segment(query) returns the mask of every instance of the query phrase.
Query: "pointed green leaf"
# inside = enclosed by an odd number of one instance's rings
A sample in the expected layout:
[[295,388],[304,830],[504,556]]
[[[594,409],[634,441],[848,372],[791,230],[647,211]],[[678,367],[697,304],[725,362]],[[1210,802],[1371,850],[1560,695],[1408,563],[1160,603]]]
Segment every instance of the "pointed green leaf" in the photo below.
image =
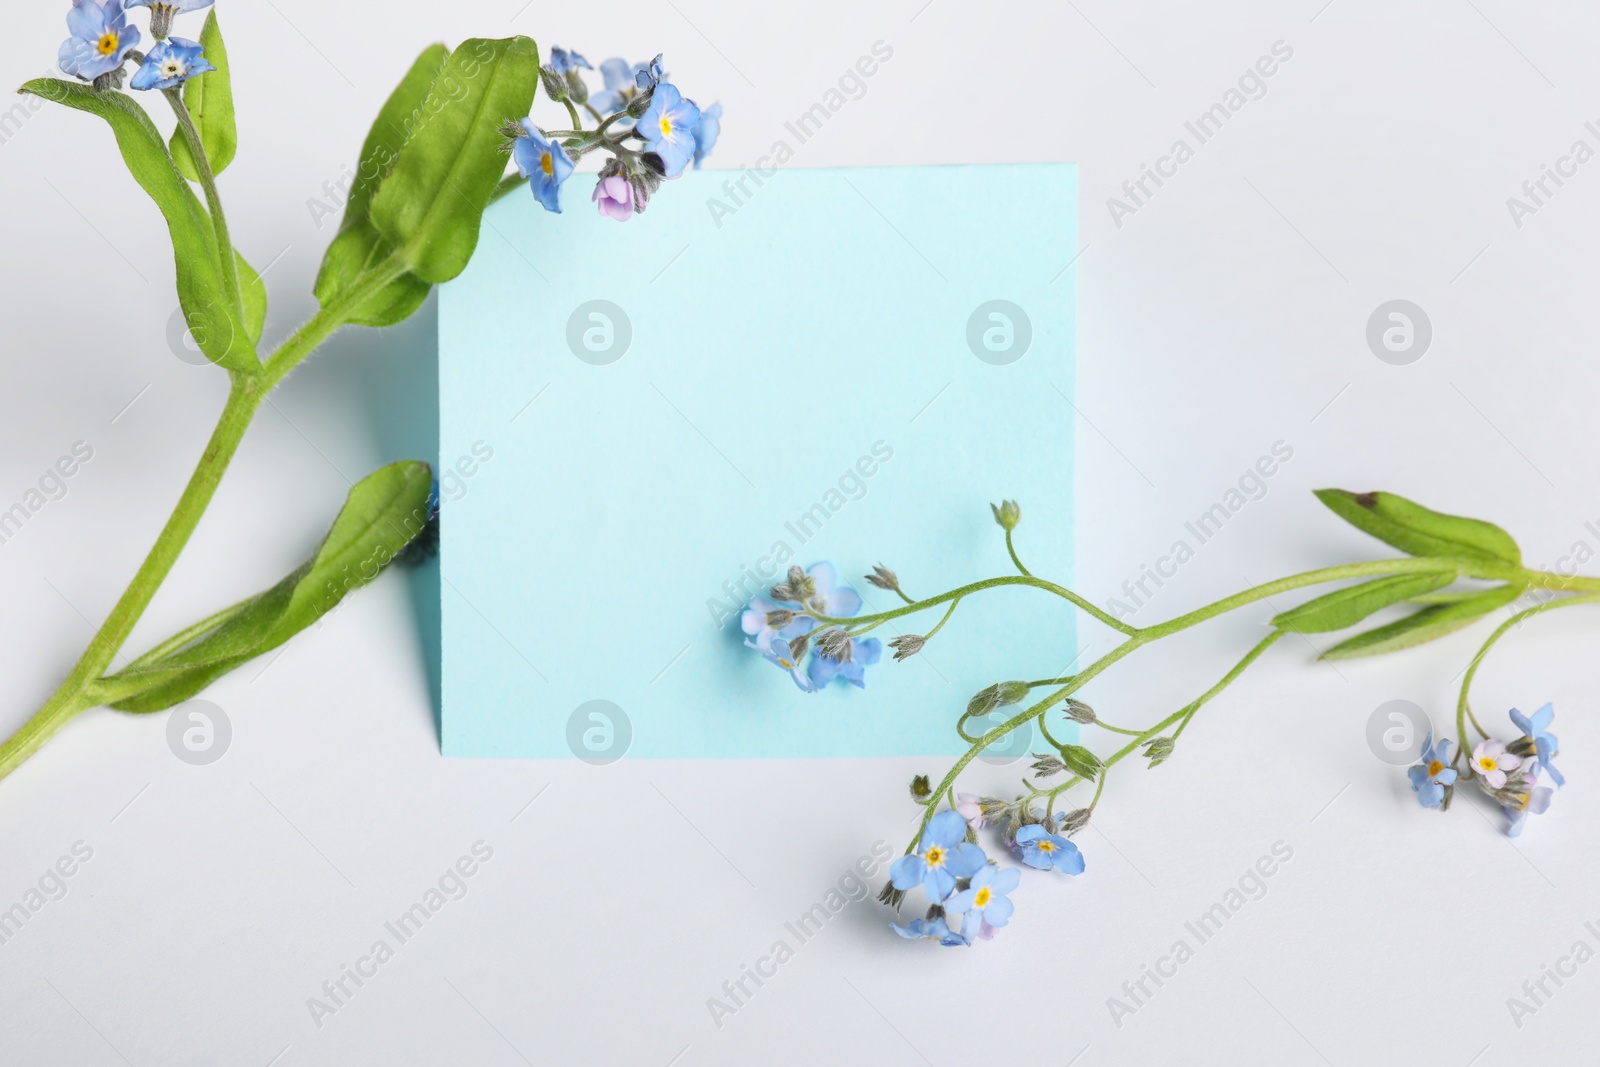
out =
[[371,220],[378,231],[396,247],[414,274],[431,284],[450,280],[465,268],[477,243],[483,213],[506,169],[501,128],[505,121],[527,115],[539,82],[537,45],[526,36],[497,40],[477,39],[466,41],[449,56],[424,101],[421,116],[371,203]]
[[116,91],[98,91],[83,83],[47,78],[28,81],[20,90],[98,116],[110,125],[129,172],[156,204],[166,220],[175,255],[177,292],[191,332],[208,359],[225,368],[256,373],[260,367],[246,325],[237,318],[221,273],[220,260],[211,223],[202,205],[176,168],[164,142],[147,113],[127,95]]
[[1363,531],[1413,556],[1493,560],[1521,566],[1521,554],[1516,542],[1505,530],[1488,522],[1436,512],[1395,494],[1380,492],[1358,494],[1336,489],[1316,490],[1317,498],[1342,518]]
[[[395,249],[371,224],[369,213],[372,198],[388,176],[401,151],[421,121],[428,95],[450,52],[443,44],[434,44],[422,52],[384,104],[364,141],[345,207],[339,232],[325,255],[313,291],[324,309],[360,282],[363,273],[388,259]],[[431,285],[408,272],[346,310],[345,319],[353,324],[380,327],[396,324],[413,314],[431,290]]]
[[217,626],[169,655],[134,666],[102,683],[110,692],[138,686],[111,706],[132,713],[158,711],[188,699],[242,663],[275,648],[320,619],[354,589],[371,581],[422,529],[427,520],[432,475],[427,463],[402,462],[379,469],[352,488],[345,504],[316,554],[275,586],[223,616]]
[[1398,621],[1352,637],[1323,653],[1322,658],[1331,660],[1356,658],[1400,650],[1431,641],[1465,627],[1487,614],[1516,600],[1524,592],[1525,586],[1503,585],[1488,589],[1468,599],[1449,604],[1428,607]]
[[400,153],[422,121],[429,93],[449,56],[449,51],[444,44],[434,44],[423,50],[379,111],[362,146],[354,179],[350,187],[341,226],[341,232],[368,221],[372,198],[390,173]]
[[1442,588],[1455,580],[1459,573],[1452,567],[1440,571],[1382,577],[1324,595],[1276,616],[1272,622],[1276,628],[1287,632],[1310,633],[1335,631],[1355,625],[1381,609],[1405,602]]
[[[204,57],[217,69],[188,80],[183,88],[183,101],[196,127],[214,175],[221,174],[236,156],[237,134],[227,52],[213,7],[206,19],[199,39]],[[199,181],[199,174],[182,131],[174,131],[170,142],[171,154],[180,172],[191,181]]]

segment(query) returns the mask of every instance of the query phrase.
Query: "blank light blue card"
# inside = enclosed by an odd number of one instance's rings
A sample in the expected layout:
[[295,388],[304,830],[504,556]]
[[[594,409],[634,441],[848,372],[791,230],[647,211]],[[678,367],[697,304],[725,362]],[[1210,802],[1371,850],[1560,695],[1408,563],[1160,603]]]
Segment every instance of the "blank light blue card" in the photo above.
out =
[[[882,561],[915,598],[1013,571],[989,503],[1015,497],[1024,508],[1017,548],[1034,573],[1069,582],[1073,573],[1076,168],[1070,165],[963,166],[691,173],[660,188],[646,213],[622,224],[600,217],[586,200],[590,178],[574,176],[560,217],[518,194],[490,210],[472,266],[440,295],[442,542],[442,736],[445,755],[488,757],[821,757],[955,754],[964,748],[952,728],[973,692],[1001,679],[1050,676],[1069,669],[1078,653],[1070,605],[1044,592],[1010,587],[968,598],[921,655],[868,668],[864,691],[842,682],[808,695],[742,643],[739,609],[797,565],[829,560],[875,611],[899,601],[858,578]],[[875,637],[927,631],[939,618],[937,611],[878,628]]]

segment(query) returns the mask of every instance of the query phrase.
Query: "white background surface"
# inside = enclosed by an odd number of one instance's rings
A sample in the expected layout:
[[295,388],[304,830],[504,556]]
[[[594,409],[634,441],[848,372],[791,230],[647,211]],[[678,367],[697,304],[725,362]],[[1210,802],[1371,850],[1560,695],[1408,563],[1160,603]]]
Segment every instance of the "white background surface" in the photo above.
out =
[[[1483,711],[1555,700],[1569,786],[1516,845],[1469,796],[1444,818],[1416,807],[1402,774],[1367,751],[1365,720],[1386,699],[1415,699],[1443,721],[1472,638],[1333,669],[1287,641],[1197,721],[1168,766],[1114,774],[1085,848],[1084,878],[1025,881],[1011,928],[969,953],[898,942],[874,904],[852,904],[718,1029],[705,1006],[880,839],[902,845],[912,761],[561,764],[442,761],[412,608],[416,576],[391,572],[273,662],[249,665],[208,693],[234,721],[232,750],[206,769],[173,758],[160,720],[89,712],[0,787],[0,904],[10,905],[79,840],[94,856],[0,954],[0,1062],[73,1064],[970,1063],[1024,1055],[1045,1063],[1502,1064],[1594,1048],[1600,964],[1588,963],[1518,1030],[1505,1004],[1597,921],[1593,617],[1564,612],[1507,641],[1479,679]],[[1504,203],[1597,119],[1596,19],[1576,4],[1515,5],[1496,0],[1191,4],[816,3],[775,9],[703,0],[528,7],[506,2],[366,5],[272,0],[224,8],[242,130],[239,158],[223,180],[239,247],[268,273],[273,338],[310,313],[309,286],[325,240],[305,205],[349,165],[374,110],[423,42],[520,31],[600,57],[665,53],[680,85],[727,108],[718,166],[748,164],[880,38],[895,56],[794,165],[1049,159],[1081,162],[1079,586],[1103,604],[1280,439],[1295,457],[1135,619],[1167,617],[1255,580],[1382,552],[1319,510],[1310,487],[1388,488],[1509,525],[1533,562],[1553,565],[1600,520],[1589,396],[1600,384],[1589,344],[1600,163],[1590,163],[1519,229]],[[0,504],[8,506],[78,439],[95,457],[0,553],[6,730],[46,699],[134,570],[184,481],[225,393],[221,374],[180,362],[162,339],[174,298],[165,232],[93,119],[48,109],[0,144],[6,372],[0,396]],[[388,459],[431,455],[432,308],[400,330],[343,334],[265,409],[196,537],[130,649],[273,581],[308,554],[353,479]],[[1113,672],[1089,693],[1108,718],[1151,722],[1204,688],[1260,632],[1265,605]],[[469,886],[319,1030],[305,1003],[478,840],[495,850]],[[1254,100],[1119,229],[1104,203],[1280,39],[1295,53]],[[1118,1028],[1106,1005],[1279,840],[1294,851],[1267,889]],[[1425,307],[1436,337],[1420,363],[1390,367],[1364,344],[1367,315],[1393,297]],[[65,4],[10,11],[4,71],[15,84],[52,66]],[[952,645],[953,707],[987,679],[962,679]]]

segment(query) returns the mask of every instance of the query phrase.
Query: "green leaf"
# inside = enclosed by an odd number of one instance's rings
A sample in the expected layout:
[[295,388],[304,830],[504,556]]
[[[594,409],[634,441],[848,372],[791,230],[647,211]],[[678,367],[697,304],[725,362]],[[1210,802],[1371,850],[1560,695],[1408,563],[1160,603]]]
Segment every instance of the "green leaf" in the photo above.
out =
[[1356,658],[1400,650],[1431,641],[1465,627],[1487,614],[1516,600],[1526,588],[1519,585],[1503,585],[1491,588],[1459,602],[1428,607],[1393,623],[1357,635],[1324,652],[1321,658],[1332,660]]
[[[213,7],[205,22],[199,39],[204,57],[217,69],[189,80],[183,88],[183,101],[192,118],[214,175],[221,174],[236,156],[237,134],[227,52]],[[199,173],[181,130],[176,130],[170,140],[171,153],[178,170],[191,181],[199,181]]]
[[268,306],[267,290],[261,277],[236,250],[235,259],[246,320],[245,325],[253,346],[260,340]]
[[1368,581],[1321,596],[1280,614],[1271,621],[1275,628],[1288,632],[1309,633],[1334,631],[1353,626],[1380,610],[1438,590],[1454,581],[1458,575],[1457,569],[1453,567],[1435,572],[1390,576]]
[[[348,298],[366,281],[365,274],[371,268],[387,260],[394,248],[368,223],[362,223],[337,235],[329,247],[315,283],[314,292],[322,307],[326,309],[342,298]],[[405,273],[343,309],[343,318],[351,324],[378,327],[393,325],[409,317],[426,299],[433,286],[410,273]]]
[[449,56],[424,101],[421,117],[370,204],[371,219],[377,230],[397,248],[412,272],[425,281],[436,284],[454,278],[465,268],[477,244],[483,213],[506,169],[501,124],[527,114],[539,82],[537,45],[529,38],[520,36],[501,40],[474,39],[465,42]]
[[1316,490],[1317,498],[1342,518],[1363,531],[1413,556],[1457,558],[1498,561],[1521,566],[1521,554],[1516,542],[1505,530],[1488,522],[1436,512],[1395,494],[1380,492],[1358,494],[1336,489]]
[[355,176],[350,187],[340,232],[368,222],[372,198],[391,171],[400,153],[421,121],[428,96],[450,53],[444,44],[434,44],[423,50],[381,108],[362,146]]
[[[429,93],[450,52],[443,44],[434,44],[422,52],[380,110],[361,149],[356,175],[351,185],[340,229],[325,255],[313,291],[324,309],[360,282],[364,272],[388,259],[395,249],[370,223],[371,200],[388,175],[422,117]],[[345,310],[345,319],[353,324],[380,327],[396,324],[413,314],[427,297],[432,286],[408,272]]]
[[111,704],[120,711],[155,712],[190,698],[239,665],[277,647],[324,616],[352,590],[370,582],[420,532],[427,519],[432,476],[427,463],[403,462],[383,467],[356,484],[315,556],[274,586],[226,614],[217,626],[183,647],[150,663],[142,662],[101,683],[110,691],[136,684],[137,690]]
[[255,373],[261,368],[245,325],[238,319],[221,273],[215,237],[207,213],[176,168],[164,142],[147,113],[127,95],[114,91],[98,91],[83,83],[47,78],[29,81],[18,90],[98,116],[110,125],[129,172],[160,209],[167,223],[175,257],[177,292],[192,335],[208,359],[225,368]]

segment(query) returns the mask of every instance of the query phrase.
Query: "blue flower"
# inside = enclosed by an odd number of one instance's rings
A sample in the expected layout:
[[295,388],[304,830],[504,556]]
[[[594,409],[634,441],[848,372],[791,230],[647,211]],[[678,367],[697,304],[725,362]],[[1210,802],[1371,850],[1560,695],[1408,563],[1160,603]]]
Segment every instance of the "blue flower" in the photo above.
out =
[[665,81],[655,87],[649,107],[638,121],[636,129],[644,137],[646,150],[659,154],[664,166],[664,176],[670,179],[679,177],[694,157],[696,146],[695,130],[700,120],[700,109],[690,100],[683,97],[676,87]]
[[656,57],[647,64],[642,64],[635,68],[634,79],[636,88],[641,91],[653,88],[664,82],[667,77],[662,67],[663,54],[658,53]]
[[217,69],[203,57],[201,44],[174,36],[158,42],[150,51],[144,63],[133,76],[129,84],[135,90],[159,89],[164,90],[178,87],[190,78]]
[[553,47],[548,56],[549,66],[559,74],[564,75],[573,69],[593,69],[588,61],[579,53],[559,47]]
[[922,918],[913,920],[905,927],[890,923],[891,926],[901,938],[934,940],[947,947],[964,946],[971,942],[960,932],[951,930],[943,918]]
[[621,111],[637,92],[636,78],[647,69],[642,65],[630,64],[617,56],[601,62],[600,69],[605,89],[590,96],[589,104],[602,113]]
[[1554,791],[1547,787],[1537,786],[1537,771],[1530,771],[1525,777],[1524,782],[1527,787],[1526,793],[1512,793],[1513,803],[1502,806],[1504,811],[1511,821],[1506,832],[1509,837],[1519,837],[1529,814],[1542,814],[1548,809]]
[[981,922],[997,928],[1006,925],[1015,909],[1007,894],[1016,888],[1020,879],[1018,868],[1002,868],[986,864],[972,877],[969,888],[951,898],[946,905],[946,914],[967,916],[963,921],[963,934],[975,916],[979,921],[975,928],[981,932]]
[[1084,858],[1075,844],[1066,838],[1049,832],[1040,824],[1030,824],[1019,829],[1016,834],[1015,847],[1022,855],[1022,861],[1032,867],[1043,870],[1055,869],[1071,875],[1081,874],[1085,868]]
[[1420,756],[1422,762],[1409,768],[1408,774],[1419,801],[1425,808],[1438,809],[1442,807],[1457,777],[1457,772],[1448,764],[1448,750],[1451,743],[1448,739],[1442,739],[1435,745],[1431,731],[1425,737]]
[[921,837],[921,851],[901,856],[891,867],[891,882],[895,889],[906,891],[920,884],[931,900],[941,902],[951,895],[958,878],[971,877],[986,865],[986,858],[981,848],[965,840],[967,825],[959,813],[947,810],[939,813],[930,820]]
[[806,615],[796,615],[782,627],[774,629],[769,620],[772,613],[790,610],[764,597],[758,596],[751,600],[749,605],[741,616],[741,627],[744,633],[755,640],[746,640],[747,645],[763,652],[767,650],[774,638],[781,637],[788,639],[810,632],[816,625],[815,620]]
[[[808,677],[805,668],[801,665],[800,658],[794,655],[789,641],[780,637],[772,638],[767,649],[761,651],[763,658],[788,672],[795,683],[803,692],[815,692],[815,687]],[[747,642],[751,647],[755,647],[754,643]]]
[[71,36],[61,44],[58,56],[59,65],[66,74],[88,81],[122,68],[129,52],[140,42],[139,29],[126,24],[122,0],[75,0],[66,17]]
[[148,6],[151,12],[150,28],[152,36],[159,41],[167,36],[173,19],[177,14],[204,9],[212,6],[213,0],[126,0],[125,7]]
[[700,169],[704,159],[711,153],[720,135],[720,122],[723,112],[722,105],[718,102],[702,110],[699,122],[694,129],[695,146],[693,164],[695,169]]
[[864,668],[879,662],[882,649],[881,642],[875,638],[852,638],[850,644],[849,660],[841,661],[823,654],[819,649],[810,666],[810,680],[817,689],[823,689],[836,678],[842,678],[859,688],[864,688]]
[[[1564,776],[1549,761],[1560,753],[1556,737],[1548,732],[1548,728],[1553,719],[1553,704],[1547,703],[1531,716],[1525,716],[1514,708],[1510,710],[1510,718],[1531,744],[1538,766],[1548,774],[1558,787],[1565,784]],[[1520,750],[1526,747],[1526,743],[1514,744],[1513,749],[1521,755],[1530,754]]]
[[560,194],[562,185],[574,170],[574,163],[559,144],[545,139],[530,119],[524,119],[521,124],[525,134],[512,141],[512,156],[520,174],[528,179],[536,200],[550,212],[561,213]]
[[861,597],[853,588],[839,584],[836,568],[831,562],[824,561],[813,566],[806,573],[810,588],[803,597],[805,606],[820,615],[838,618],[854,617],[860,610],[863,602]]

